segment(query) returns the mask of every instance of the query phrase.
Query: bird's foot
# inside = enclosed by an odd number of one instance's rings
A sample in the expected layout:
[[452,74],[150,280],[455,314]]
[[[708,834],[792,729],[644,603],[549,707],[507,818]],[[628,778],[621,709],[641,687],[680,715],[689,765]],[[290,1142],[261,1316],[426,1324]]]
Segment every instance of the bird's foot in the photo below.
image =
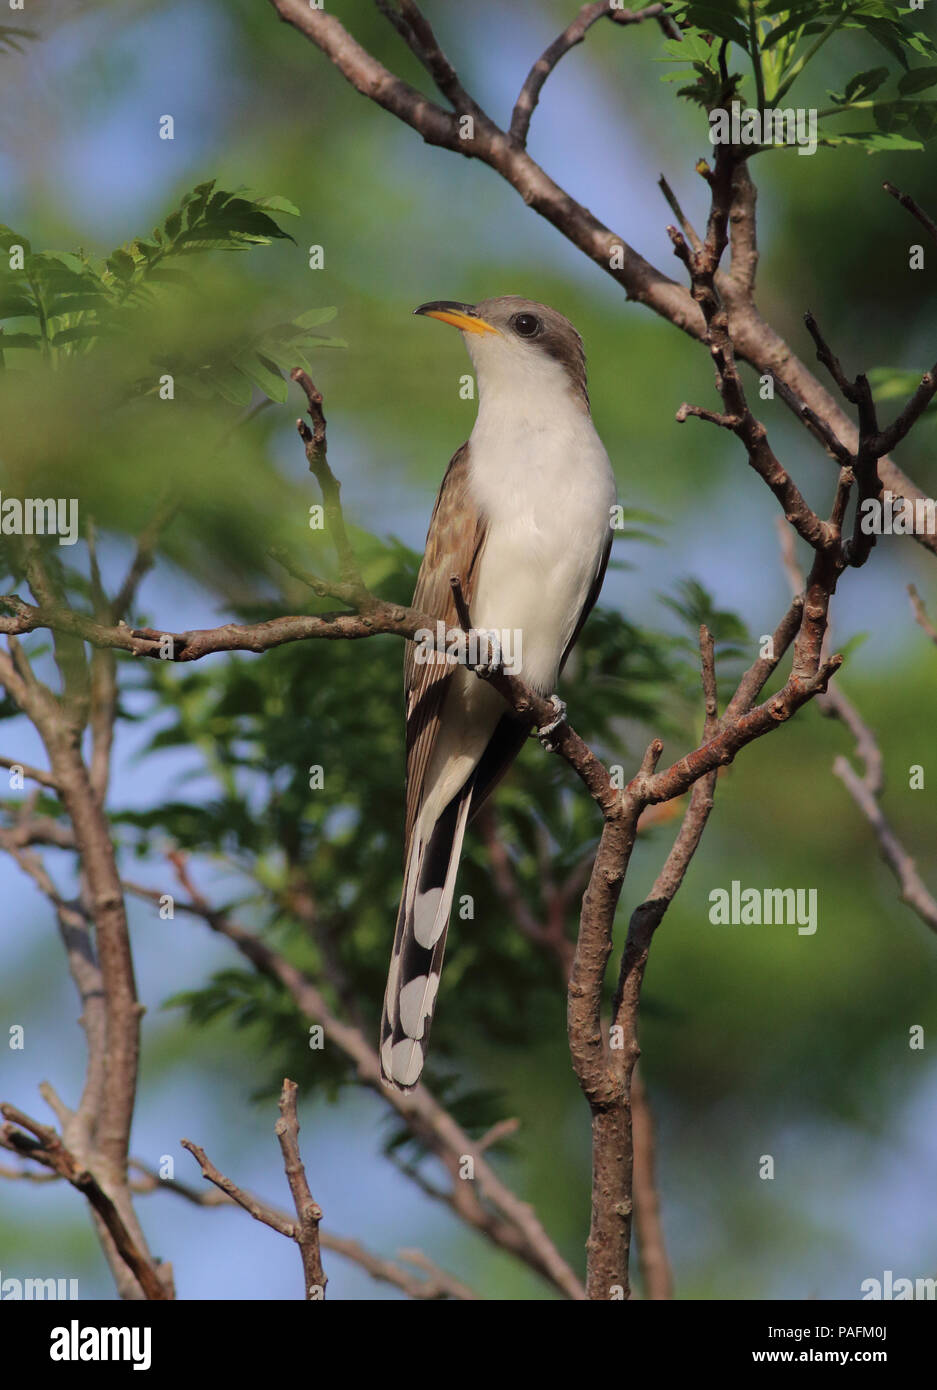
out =
[[480,658],[474,668],[476,675],[482,679],[489,679],[493,676],[503,674],[504,666],[503,653],[499,634],[493,630],[472,628],[469,637],[474,638]]
[[556,735],[560,727],[566,721],[567,705],[554,693],[549,699],[555,713],[555,718],[549,723],[537,729],[537,736],[543,747],[551,751],[555,751],[556,745]]

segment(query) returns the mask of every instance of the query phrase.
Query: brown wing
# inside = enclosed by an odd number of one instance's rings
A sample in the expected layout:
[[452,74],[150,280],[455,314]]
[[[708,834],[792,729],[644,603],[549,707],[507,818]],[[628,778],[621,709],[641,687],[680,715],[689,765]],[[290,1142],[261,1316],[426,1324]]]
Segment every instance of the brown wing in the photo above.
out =
[[[468,483],[468,444],[464,444],[453,456],[438,493],[413,598],[413,607],[451,627],[459,625],[449,578],[458,574],[467,604],[471,605],[478,560],[486,537],[486,527],[471,498]],[[441,707],[453,676],[453,667],[445,662],[416,663],[414,643],[407,643],[404,667],[407,722],[406,730],[407,778],[405,856],[420,803],[424,778],[438,734]]]

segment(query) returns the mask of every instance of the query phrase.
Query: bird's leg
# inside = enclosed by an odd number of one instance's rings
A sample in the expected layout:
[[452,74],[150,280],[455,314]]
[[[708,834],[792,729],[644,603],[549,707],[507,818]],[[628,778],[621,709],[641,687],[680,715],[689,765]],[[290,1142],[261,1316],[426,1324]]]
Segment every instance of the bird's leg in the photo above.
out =
[[495,630],[471,628],[469,636],[475,639],[481,658],[474,667],[476,675],[482,679],[487,679],[504,671],[503,653],[499,634]]
[[567,704],[554,694],[549,697],[556,717],[549,723],[537,729],[537,736],[543,747],[551,751],[555,751],[556,745],[556,734],[561,725],[565,722],[567,711]]

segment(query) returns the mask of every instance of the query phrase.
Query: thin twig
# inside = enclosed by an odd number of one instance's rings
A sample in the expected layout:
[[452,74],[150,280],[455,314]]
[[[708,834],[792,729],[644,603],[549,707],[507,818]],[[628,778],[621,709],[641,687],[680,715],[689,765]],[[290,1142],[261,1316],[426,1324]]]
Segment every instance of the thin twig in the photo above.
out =
[[910,195],[902,192],[894,185],[886,181],[883,185],[883,189],[898,201],[901,206],[911,213],[933,239],[937,242],[937,223],[919,205]]
[[280,1117],[275,1127],[298,1220],[294,1232],[294,1237],[300,1249],[303,1266],[307,1301],[321,1300],[324,1296],[327,1277],[322,1266],[319,1233],[322,1210],[312,1198],[299,1148],[299,1126],[296,1103],[297,1084],[288,1079],[284,1079],[279,1103]]
[[[400,1257],[426,1271],[427,1278],[418,1278],[392,1261],[376,1254],[355,1240],[320,1229],[319,1238],[321,1247],[337,1254],[362,1268],[374,1279],[392,1285],[415,1300],[432,1301],[448,1298],[476,1302],[480,1296],[468,1286],[437,1266],[419,1251],[400,1252]],[[216,1186],[204,1192],[176,1179],[165,1181],[149,1166],[138,1159],[131,1159],[131,1166],[141,1175],[131,1183],[135,1193],[148,1194],[160,1191],[170,1192],[197,1206],[210,1209],[241,1206],[222,1189]],[[240,1189],[258,1211],[263,1210],[271,1215],[271,1220],[263,1222],[278,1231],[294,1227],[294,1218],[285,1212]],[[0,1177],[33,1177],[37,1181],[57,1181],[57,1174],[30,1174],[0,1167]]]
[[908,591],[915,620],[933,643],[937,644],[937,628],[929,619],[925,605],[916,588],[913,584],[908,584]]
[[51,790],[58,790],[58,783],[51,773],[33,767],[16,759],[0,755],[0,766],[11,770],[16,769],[25,777]]

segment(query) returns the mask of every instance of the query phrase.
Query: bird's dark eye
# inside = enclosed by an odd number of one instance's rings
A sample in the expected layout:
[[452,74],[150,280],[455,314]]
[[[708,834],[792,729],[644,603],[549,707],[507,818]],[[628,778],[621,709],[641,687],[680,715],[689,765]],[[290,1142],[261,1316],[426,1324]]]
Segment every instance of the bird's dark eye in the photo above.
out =
[[520,313],[515,315],[512,321],[513,326],[518,335],[528,338],[536,336],[542,330],[542,321],[536,316],[529,313]]

